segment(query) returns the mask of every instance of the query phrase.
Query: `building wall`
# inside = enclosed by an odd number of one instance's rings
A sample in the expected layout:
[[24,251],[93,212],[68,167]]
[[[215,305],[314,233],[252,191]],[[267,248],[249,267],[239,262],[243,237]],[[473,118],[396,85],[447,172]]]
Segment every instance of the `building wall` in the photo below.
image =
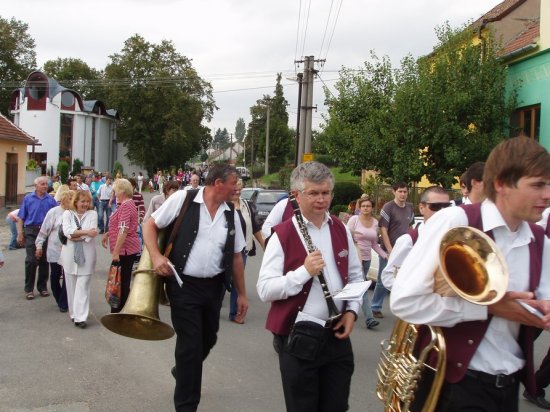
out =
[[[498,40],[505,44],[515,37],[524,30],[530,19],[538,18],[541,11],[541,0],[528,0],[520,6],[498,21],[492,22],[491,25],[497,34],[497,40]],[[547,0],[546,0],[542,2],[546,4]]]
[[17,202],[20,203],[25,195],[25,175],[27,160],[27,151],[26,144],[22,143],[5,140],[0,140],[0,208],[5,206],[6,182],[6,162],[8,153],[16,153],[18,166],[17,177]]
[[[14,124],[38,139],[41,146],[35,146],[35,152],[47,152],[47,170],[52,166],[56,170],[59,159],[60,113],[73,115],[72,160],[79,158],[85,167],[91,166],[91,159],[92,135],[93,129],[92,122],[96,121],[95,165],[94,170],[110,170],[112,157],[110,153],[111,141],[116,133],[115,120],[110,117],[80,111],[77,103],[75,111],[61,110],[61,92],[51,100],[47,99],[46,110],[27,110],[28,99],[24,100],[14,117]],[[32,146],[28,146],[27,151],[32,153]]]
[[550,150],[550,116],[547,115],[550,110],[550,48],[528,59],[509,65],[507,83],[509,91],[517,81],[521,81],[521,85],[518,96],[517,108],[533,105],[540,104],[541,108],[540,135],[540,143],[548,150]]

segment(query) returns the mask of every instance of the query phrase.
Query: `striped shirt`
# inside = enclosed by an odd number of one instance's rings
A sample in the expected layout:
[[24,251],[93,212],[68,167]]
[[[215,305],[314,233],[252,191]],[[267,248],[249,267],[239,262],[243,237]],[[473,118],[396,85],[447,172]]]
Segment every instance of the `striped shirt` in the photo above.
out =
[[109,225],[109,242],[111,254],[113,252],[117,239],[118,235],[122,230],[126,230],[127,236],[119,252],[120,255],[128,255],[140,253],[141,249],[141,246],[139,238],[137,234],[138,218],[137,210],[132,200],[130,199],[119,205],[114,213],[110,216]]

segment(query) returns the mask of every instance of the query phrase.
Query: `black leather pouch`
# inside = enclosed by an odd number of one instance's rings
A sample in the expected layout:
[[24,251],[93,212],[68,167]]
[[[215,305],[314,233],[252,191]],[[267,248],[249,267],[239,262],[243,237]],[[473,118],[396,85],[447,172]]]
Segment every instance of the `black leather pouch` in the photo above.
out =
[[317,323],[310,321],[299,321],[294,324],[286,342],[285,350],[297,358],[310,361],[316,359],[324,343],[325,328]]

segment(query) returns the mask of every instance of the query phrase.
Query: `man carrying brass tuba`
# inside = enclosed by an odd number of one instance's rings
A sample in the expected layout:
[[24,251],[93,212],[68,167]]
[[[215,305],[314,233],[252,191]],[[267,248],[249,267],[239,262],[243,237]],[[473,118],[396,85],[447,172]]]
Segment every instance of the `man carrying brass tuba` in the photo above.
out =
[[[158,275],[167,277],[167,291],[171,306],[171,318],[177,337],[175,353],[176,367],[173,371],[176,381],[174,400],[176,411],[196,411],[200,400],[203,362],[216,342],[224,288],[228,288],[231,278],[238,293],[237,306],[237,317],[245,317],[248,307],[244,278],[244,268],[241,252],[246,244],[239,222],[238,215],[230,201],[236,189],[237,179],[236,169],[229,165],[215,165],[210,168],[204,187],[198,190],[178,191],[169,197],[145,224],[144,235],[145,244],[151,256],[155,271]],[[179,225],[173,241],[173,247],[166,258],[160,251],[157,242],[159,229],[176,226],[179,218]],[[181,280],[179,286],[174,274],[175,270]]]
[[[408,323],[442,326],[447,351],[445,380],[437,406],[437,411],[472,411],[517,412],[520,380],[530,393],[534,392],[533,355],[533,342],[537,328],[550,328],[550,277],[540,275],[550,270],[550,242],[534,223],[539,220],[550,199],[550,154],[533,139],[519,137],[505,140],[493,149],[486,162],[483,181],[487,199],[481,204],[446,209],[434,215],[401,267],[392,290],[390,305],[394,314]],[[507,290],[502,299],[489,305],[478,305],[459,297],[444,297],[434,292],[434,275],[439,265],[439,243],[448,230],[458,226],[471,226],[481,230],[493,238],[508,266],[509,278]],[[530,313],[516,301],[521,300],[542,312],[541,318]],[[466,261],[453,270],[466,273]]]

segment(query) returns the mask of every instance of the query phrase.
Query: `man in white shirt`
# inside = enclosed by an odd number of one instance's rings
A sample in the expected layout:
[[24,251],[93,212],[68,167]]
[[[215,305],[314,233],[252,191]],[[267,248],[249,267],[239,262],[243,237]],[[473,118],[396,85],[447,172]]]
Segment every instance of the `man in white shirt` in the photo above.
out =
[[90,191],[88,184],[86,184],[83,180],[83,179],[82,175],[79,174],[77,175],[76,176],[77,190]]
[[[228,288],[231,278],[238,293],[237,306],[237,318],[245,317],[248,307],[244,278],[244,266],[241,252],[246,245],[242,231],[238,216],[230,201],[236,189],[237,173],[233,166],[225,165],[215,165],[210,169],[205,187],[196,192],[178,190],[168,198],[144,225],[144,242],[150,254],[155,272],[160,276],[166,277],[167,291],[171,306],[172,323],[177,335],[175,355],[176,363],[174,374],[176,381],[174,397],[175,409],[179,411],[195,411],[200,401],[203,362],[216,342],[224,286]],[[165,257],[158,248],[158,230],[166,228],[178,218],[187,196],[195,196],[183,215],[169,255]],[[175,279],[175,270],[182,282],[181,288]]]
[[[265,326],[287,347],[279,353],[279,362],[287,412],[318,411],[321,404],[326,411],[343,411],[348,409],[349,390],[354,364],[350,338],[361,300],[333,301],[340,316],[335,317],[330,309],[332,298],[326,300],[318,277],[322,270],[330,294],[349,283],[362,281],[362,270],[360,261],[354,249],[351,233],[340,221],[329,216],[327,210],[332,199],[334,177],[327,167],[317,162],[308,162],[300,165],[293,171],[291,179],[295,182],[296,198],[308,233],[316,250],[310,254],[296,217],[287,220],[276,226],[265,250],[256,290],[262,301],[272,303]],[[313,350],[308,344],[303,346],[296,333],[306,319],[318,334]]]
[[462,204],[473,204],[480,203],[485,199],[483,177],[485,162],[476,162],[469,167],[466,172],[466,188],[468,195]]
[[185,186],[184,190],[198,189],[202,186],[199,186],[200,181],[200,177],[195,173],[190,177],[190,184],[186,186]]
[[[530,393],[535,391],[532,360],[532,337],[535,331],[531,327],[550,329],[550,277],[546,275],[550,269],[550,240],[546,239],[540,227],[531,224],[540,220],[550,198],[550,154],[532,138],[520,137],[505,140],[494,148],[486,162],[483,179],[487,198],[482,204],[465,206],[470,212],[477,211],[480,219],[475,223],[470,222],[464,208],[447,208],[433,216],[402,266],[395,280],[390,300],[391,309],[396,316],[410,323],[442,326],[447,346],[446,377],[439,400],[437,411],[462,411],[481,410],[489,412],[517,412],[519,384],[520,378]],[[439,247],[442,237],[449,229],[470,224],[478,225],[493,237],[509,268],[509,281],[507,291],[501,301],[485,306],[475,304],[458,297],[443,297],[434,292],[434,274],[439,265]],[[518,298],[544,313],[540,319],[519,305]]]
[[393,248],[387,264],[382,273],[382,281],[385,288],[391,291],[395,277],[399,269],[410,252],[416,240],[413,236],[417,238],[421,235],[428,220],[438,211],[444,208],[451,206],[449,195],[443,187],[439,186],[431,186],[422,192],[420,199],[419,208],[420,214],[424,217],[424,222],[419,224],[416,228],[409,230],[409,233],[403,235],[398,238]]
[[98,226],[101,234],[108,232],[109,226],[109,221],[111,213],[111,208],[109,205],[113,189],[110,177],[106,177],[105,183],[100,186],[97,192],[98,201]]

